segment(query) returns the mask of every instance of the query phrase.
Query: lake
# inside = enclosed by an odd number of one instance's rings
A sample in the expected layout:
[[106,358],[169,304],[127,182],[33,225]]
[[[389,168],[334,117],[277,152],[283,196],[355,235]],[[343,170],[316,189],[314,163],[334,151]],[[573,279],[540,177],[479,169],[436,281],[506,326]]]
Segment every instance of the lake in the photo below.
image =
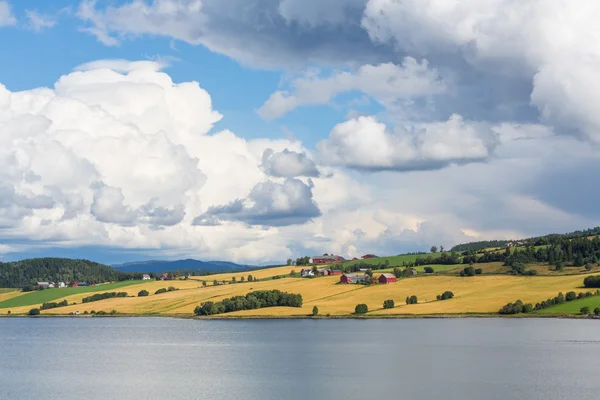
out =
[[385,320],[265,320],[211,321],[158,318],[0,318],[0,399],[229,399],[288,399],[299,400],[322,399],[395,399],[476,400],[589,399],[598,398],[600,391],[600,321],[545,319],[407,319]]

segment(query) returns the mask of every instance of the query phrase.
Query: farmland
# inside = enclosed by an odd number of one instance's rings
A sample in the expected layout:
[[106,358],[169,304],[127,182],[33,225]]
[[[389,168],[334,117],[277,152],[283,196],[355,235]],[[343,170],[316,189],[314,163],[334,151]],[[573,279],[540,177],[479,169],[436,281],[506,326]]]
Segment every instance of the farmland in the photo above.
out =
[[[130,281],[85,288],[53,289],[30,293],[9,292],[0,296],[12,296],[6,299],[0,297],[0,313],[25,314],[32,307],[48,301],[66,300],[74,305],[42,311],[42,315],[65,314],[76,311],[83,312],[116,310],[119,314],[132,315],[160,315],[191,316],[195,307],[205,301],[216,301],[258,290],[278,289],[282,291],[302,294],[304,301],[302,309],[281,307],[233,312],[225,315],[237,317],[252,316],[307,316],[316,305],[321,315],[344,316],[351,315],[357,303],[367,303],[370,316],[386,316],[485,313],[496,313],[504,304],[520,299],[524,302],[536,303],[554,296],[559,292],[582,291],[583,275],[537,276],[530,277],[492,274],[469,277],[458,277],[441,270],[453,268],[459,270],[462,266],[433,266],[441,274],[425,275],[402,279],[393,284],[364,286],[339,284],[339,276],[329,276],[310,279],[297,277],[282,279],[270,279],[271,277],[288,275],[292,268],[299,272],[300,267],[284,267],[260,270],[249,273],[223,274],[172,281]],[[130,297],[107,299],[95,302],[82,304],[82,298],[93,292],[104,292],[109,291],[126,291]],[[213,286],[213,280],[231,282],[232,277],[240,278],[249,274],[259,278],[259,282],[230,283]],[[456,295],[452,300],[436,301],[436,296],[447,290],[451,291]],[[174,286],[180,290],[154,295],[157,289]],[[383,310],[382,303],[388,299],[393,299],[397,307]],[[418,304],[406,305],[404,299],[415,294],[419,300]],[[151,294],[146,297],[136,297],[139,290],[146,290]],[[501,268],[497,263],[491,263],[486,269]],[[209,284],[204,288],[200,280],[206,280]]]
[[541,315],[576,315],[580,313],[580,309],[585,306],[589,307],[592,312],[596,307],[600,307],[600,297],[596,296],[592,296],[587,298],[574,300],[538,311],[537,310],[536,314]]

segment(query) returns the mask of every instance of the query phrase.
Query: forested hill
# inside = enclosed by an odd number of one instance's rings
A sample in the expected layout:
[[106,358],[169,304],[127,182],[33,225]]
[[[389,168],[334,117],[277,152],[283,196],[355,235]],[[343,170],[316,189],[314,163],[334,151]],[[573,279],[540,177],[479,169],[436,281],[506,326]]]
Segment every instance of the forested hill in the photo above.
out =
[[192,259],[186,259],[182,260],[170,261],[154,260],[133,262],[111,266],[122,272],[144,272],[148,273],[152,272],[157,273],[173,272],[178,271],[181,273],[189,273],[193,275],[202,275],[210,273],[233,272],[238,272],[258,268],[252,266],[223,261],[203,261]]
[[120,280],[131,278],[108,266],[94,262],[86,260],[62,258],[38,258],[34,259],[28,259],[14,262],[0,263],[0,287],[8,287],[15,288],[27,286],[38,281],[55,282],[61,282],[84,281],[90,283],[96,283]]
[[563,239],[573,239],[592,236],[600,235],[600,227],[596,227],[590,229],[561,234],[552,234],[524,239],[510,240],[502,240],[480,241],[461,244],[452,247],[450,251],[455,252],[475,251],[487,248],[501,247],[505,247],[508,243],[517,241],[526,242],[535,246],[551,244]]

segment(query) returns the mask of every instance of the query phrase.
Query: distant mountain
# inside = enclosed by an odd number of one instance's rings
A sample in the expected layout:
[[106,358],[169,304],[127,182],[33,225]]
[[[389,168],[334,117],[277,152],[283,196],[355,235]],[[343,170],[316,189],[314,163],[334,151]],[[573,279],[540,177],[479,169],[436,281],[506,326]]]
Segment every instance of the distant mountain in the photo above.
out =
[[157,260],[152,260],[126,263],[122,264],[112,265],[113,268],[123,272],[143,272],[148,273],[152,272],[156,273],[177,271],[184,272],[194,272],[198,273],[217,272],[235,272],[256,269],[257,267],[248,265],[244,265],[223,261],[203,261],[192,259],[186,259],[182,260],[171,261]]

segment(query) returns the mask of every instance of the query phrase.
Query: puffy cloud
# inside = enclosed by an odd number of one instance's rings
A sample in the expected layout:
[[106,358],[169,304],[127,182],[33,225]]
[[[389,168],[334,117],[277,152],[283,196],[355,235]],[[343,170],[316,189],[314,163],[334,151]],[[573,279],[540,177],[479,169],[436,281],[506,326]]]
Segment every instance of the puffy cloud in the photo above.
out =
[[253,225],[285,226],[301,224],[322,215],[313,199],[311,187],[298,179],[289,178],[282,184],[270,181],[258,183],[251,191],[246,200],[236,200],[226,205],[210,207],[207,212],[197,217],[193,222],[197,225],[210,225],[217,224],[221,221],[239,221]]
[[335,165],[342,165],[352,168],[368,170],[391,170],[404,171],[438,169],[451,164],[461,164],[484,161],[489,157],[495,145],[495,140],[491,131],[485,127],[466,122],[459,115],[453,115],[448,121],[424,124],[412,133],[401,127],[395,132],[389,132],[385,124],[372,117],[359,117],[336,125],[331,132],[329,138],[317,144],[322,161]]
[[16,25],[17,20],[16,19],[12,13],[12,11],[10,5],[7,1],[3,0],[1,1],[0,2],[0,27]]
[[316,165],[305,153],[301,153],[290,151],[287,148],[280,152],[275,152],[271,149],[266,149],[262,157],[262,162],[261,166],[268,176],[290,178],[302,176],[307,177],[317,177],[320,175]]
[[443,92],[446,87],[435,69],[430,69],[426,60],[419,62],[411,57],[406,57],[401,65],[396,65],[389,63],[377,65],[363,65],[355,73],[347,72],[338,72],[329,77],[324,78],[310,74],[292,81],[291,85],[294,89],[293,95],[283,91],[278,91],[272,94],[258,112],[264,118],[277,118],[299,106],[325,104],[331,101],[337,95],[344,92],[359,91],[374,97],[383,104],[390,107],[403,100],[407,104],[409,99],[432,95]]
[[51,28],[55,26],[57,22],[53,17],[46,15],[41,14],[34,10],[26,10],[25,14],[29,22],[29,27],[33,30],[37,32],[41,31],[47,28]]

